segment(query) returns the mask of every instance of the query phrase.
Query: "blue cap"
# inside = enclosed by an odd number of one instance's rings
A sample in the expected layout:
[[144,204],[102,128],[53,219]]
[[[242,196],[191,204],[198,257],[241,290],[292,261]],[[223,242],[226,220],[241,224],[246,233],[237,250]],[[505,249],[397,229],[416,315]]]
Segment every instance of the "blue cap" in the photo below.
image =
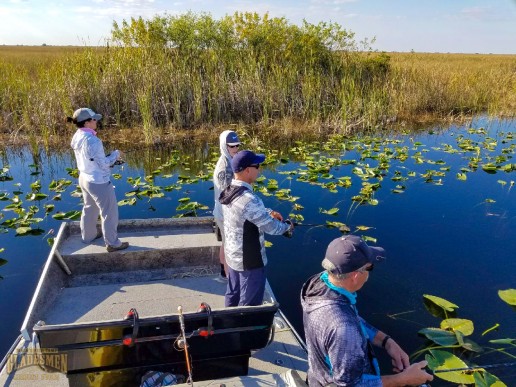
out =
[[238,136],[235,131],[230,131],[226,137],[226,145],[238,145],[241,143]]
[[265,161],[265,154],[256,154],[253,152],[248,150],[244,150],[237,153],[232,159],[231,164],[233,171],[237,173],[242,171],[248,167],[252,165],[260,164]]
[[369,263],[374,263],[379,261],[385,259],[385,250],[380,247],[376,247],[368,246],[359,236],[353,235],[347,235],[333,240],[328,246],[325,257],[322,263],[323,268],[335,274],[341,274],[350,273],[356,271]]

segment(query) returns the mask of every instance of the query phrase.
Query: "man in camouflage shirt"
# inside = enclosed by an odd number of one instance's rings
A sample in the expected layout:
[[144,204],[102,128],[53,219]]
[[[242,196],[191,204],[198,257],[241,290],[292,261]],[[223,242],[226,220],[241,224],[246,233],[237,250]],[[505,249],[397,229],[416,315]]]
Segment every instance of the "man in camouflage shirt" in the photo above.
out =
[[293,225],[283,221],[281,214],[265,207],[262,201],[253,191],[252,185],[259,175],[259,166],[265,159],[264,155],[245,150],[237,153],[233,158],[231,163],[235,176],[229,187],[222,191],[219,199],[223,210],[225,237],[225,256],[228,269],[228,283],[225,298],[225,306],[260,305],[263,301],[266,277],[265,268],[267,261],[264,234],[281,235],[292,230]]

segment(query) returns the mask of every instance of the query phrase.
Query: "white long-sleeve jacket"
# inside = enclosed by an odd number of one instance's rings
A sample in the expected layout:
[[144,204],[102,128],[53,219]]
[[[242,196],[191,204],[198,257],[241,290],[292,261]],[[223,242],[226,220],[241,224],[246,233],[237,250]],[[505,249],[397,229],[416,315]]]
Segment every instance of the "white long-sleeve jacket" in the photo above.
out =
[[111,170],[110,168],[118,158],[119,154],[118,150],[113,151],[109,156],[106,156],[104,150],[102,142],[98,137],[91,133],[85,131],[79,128],[74,135],[71,142],[71,146],[74,151],[78,168],[80,173],[88,182],[96,184],[106,183],[110,181]]
[[217,161],[213,176],[214,190],[214,207],[213,214],[216,219],[223,220],[223,214],[221,205],[219,201],[219,197],[222,191],[231,184],[234,174],[231,165],[232,158],[227,148],[226,139],[231,130],[224,130],[219,136],[219,143],[221,155]]

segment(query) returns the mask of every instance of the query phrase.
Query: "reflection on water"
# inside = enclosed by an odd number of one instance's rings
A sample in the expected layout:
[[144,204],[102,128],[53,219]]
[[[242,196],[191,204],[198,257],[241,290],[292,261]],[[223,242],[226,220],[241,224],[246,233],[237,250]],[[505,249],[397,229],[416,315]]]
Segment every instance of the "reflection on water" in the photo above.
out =
[[[416,333],[423,327],[438,327],[439,321],[424,309],[422,294],[430,294],[445,298],[460,306],[457,315],[475,322],[475,340],[484,346],[490,346],[488,341],[497,338],[516,338],[516,312],[498,298],[497,290],[516,287],[516,204],[513,186],[516,175],[512,172],[485,173],[481,168],[471,170],[471,157],[476,154],[496,163],[496,156],[503,154],[510,159],[514,154],[514,140],[501,136],[516,129],[516,122],[486,122],[478,119],[471,126],[488,130],[487,136],[468,132],[469,126],[409,135],[381,134],[390,143],[369,141],[356,150],[331,155],[375,167],[382,159],[368,157],[368,146],[372,154],[395,152],[397,147],[408,149],[408,158],[386,159],[382,178],[361,179],[351,171],[358,166],[352,164],[333,167],[328,178],[320,177],[319,182],[328,183],[349,175],[352,183],[349,188],[337,187],[336,192],[318,185],[300,181],[298,173],[289,174],[284,172],[306,170],[305,157],[292,143],[279,151],[291,161],[262,169],[264,177],[277,180],[279,189],[291,189],[290,193],[304,209],[293,211],[293,203],[274,196],[262,196],[266,205],[286,216],[294,212],[304,217],[304,223],[323,224],[329,220],[345,223],[353,232],[373,238],[388,251],[388,259],[371,274],[369,281],[359,293],[358,305],[362,315],[372,323],[395,338],[407,352],[415,352],[425,342]],[[320,264],[328,243],[340,234],[339,229],[314,226],[297,228],[292,239],[270,237],[268,277],[285,313],[299,331],[303,333],[299,297],[300,286],[310,275],[321,270]],[[6,234],[0,234],[0,247],[7,248],[1,255],[8,263],[0,268],[0,310],[5,311],[0,334],[0,352],[4,354],[17,334],[48,251],[45,236],[15,237],[12,229]],[[0,182],[0,192],[12,192],[17,182],[21,191],[28,192],[33,181],[39,179],[45,188],[52,179],[67,178],[66,169],[73,166],[71,153],[40,153],[37,160],[24,148],[7,150],[1,157],[3,164],[9,164],[14,182]],[[179,199],[185,196],[212,207],[213,195],[211,180],[183,186],[179,190],[166,191],[164,198],[138,201],[136,206],[120,206],[120,218],[170,217],[175,214]],[[207,174],[218,156],[218,144],[202,144],[178,154],[175,163],[157,175],[155,185],[167,186],[176,181],[178,173],[196,175],[201,171]],[[121,176],[114,181],[119,201],[131,188],[126,178],[149,175],[170,157],[170,149],[135,149],[127,154],[127,164],[113,171]],[[364,182],[380,183],[381,187],[372,193],[378,205],[359,205],[351,199],[360,193]],[[476,152],[444,152],[456,148],[462,136],[482,144]],[[79,200],[69,196],[69,189],[55,205],[60,210],[81,210]],[[509,385],[516,383],[516,371],[509,369],[492,370]],[[58,222],[46,217],[40,226],[46,230],[58,230]],[[39,162],[41,175],[29,175],[27,165]],[[486,356],[476,360],[478,364],[509,359]],[[498,322],[499,329],[483,336],[479,334]],[[337,215],[331,216],[320,211],[338,207]],[[324,149],[320,143],[306,153]],[[355,231],[357,226],[372,227],[364,231]],[[465,172],[466,180],[457,179],[457,174]],[[319,155],[313,152],[311,156],[317,161]],[[198,215],[208,215],[210,211],[201,211]],[[8,212],[3,212],[6,219],[12,215]],[[390,369],[383,358],[385,370]]]

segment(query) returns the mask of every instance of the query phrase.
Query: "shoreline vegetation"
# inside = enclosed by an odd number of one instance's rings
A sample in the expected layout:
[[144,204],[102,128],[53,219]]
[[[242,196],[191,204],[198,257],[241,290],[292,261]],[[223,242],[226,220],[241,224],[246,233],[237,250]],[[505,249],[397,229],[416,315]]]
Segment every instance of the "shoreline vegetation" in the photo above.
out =
[[65,124],[65,117],[81,106],[88,106],[104,115],[104,126],[121,129],[112,134],[148,144],[165,142],[172,137],[211,132],[220,127],[247,128],[259,135],[295,138],[299,135],[345,133],[439,120],[454,121],[480,114],[502,117],[514,117],[516,112],[516,55],[401,53],[374,52],[368,42],[356,42],[353,33],[334,23],[293,25],[284,18],[272,18],[267,14],[239,13],[216,20],[209,14],[188,13],[180,16],[159,16],[146,20],[139,18],[113,24],[111,40],[105,47],[0,46],[0,134],[10,142],[60,143],[63,133],[69,134],[75,129]]

